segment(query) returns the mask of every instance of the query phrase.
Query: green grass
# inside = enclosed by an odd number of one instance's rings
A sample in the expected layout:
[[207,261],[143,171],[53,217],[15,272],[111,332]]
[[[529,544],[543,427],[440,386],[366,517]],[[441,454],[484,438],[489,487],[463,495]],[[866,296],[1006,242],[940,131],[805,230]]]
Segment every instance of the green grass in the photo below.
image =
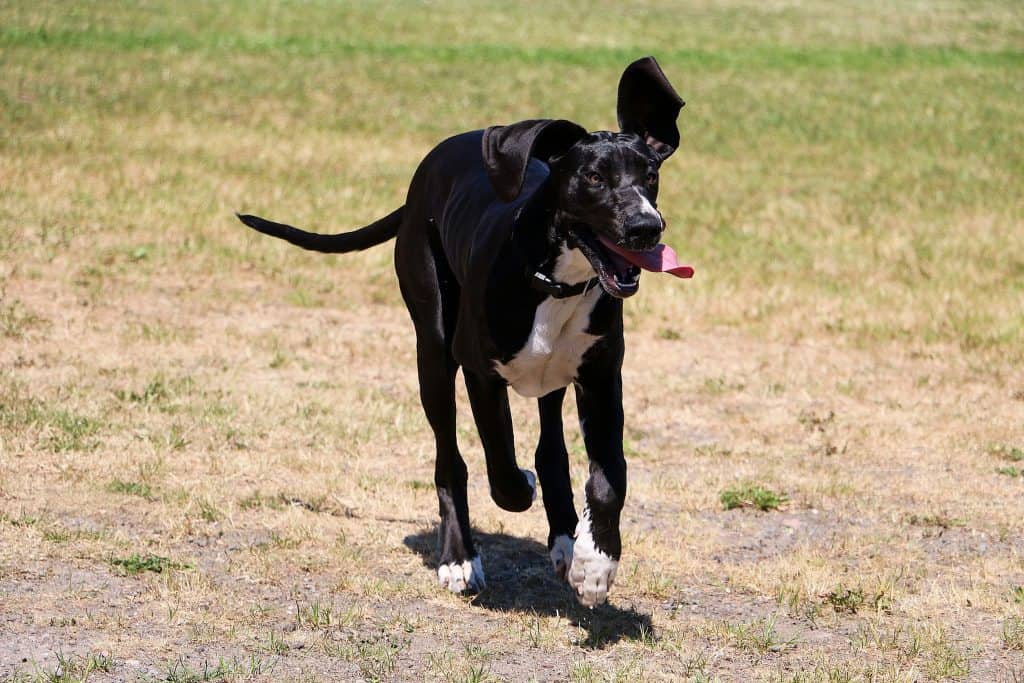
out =
[[154,496],[152,488],[149,484],[138,482],[115,479],[107,484],[106,490],[110,492],[141,497],[148,500],[152,500]]
[[[687,300],[711,322],[783,335],[827,334],[858,345],[955,343],[967,351],[1023,357],[1024,235],[1021,222],[1024,129],[1018,111],[1024,53],[1019,4],[946,2],[942,13],[846,1],[807,12],[787,6],[725,5],[714,10],[651,1],[626,11],[611,2],[584,14],[577,5],[529,3],[515,13],[448,3],[423,13],[412,1],[383,3],[186,3],[169,13],[159,5],[110,7],[13,4],[0,11],[5,78],[0,84],[3,167],[22,179],[0,206],[0,243],[21,253],[55,253],[101,241],[103,226],[116,224],[131,246],[101,268],[108,280],[132,279],[176,263],[187,273],[204,274],[248,258],[279,265],[283,251],[264,242],[253,250],[230,211],[249,207],[313,226],[360,224],[399,202],[421,153],[449,133],[518,118],[560,115],[596,129],[614,124],[614,83],[624,63],[642,54],[655,53],[688,103],[681,116],[682,148],[667,166],[662,203],[670,223],[669,239],[698,269]],[[652,308],[666,321],[675,315],[662,293],[679,283],[646,286],[636,313]],[[322,283],[332,258],[266,276]],[[66,201],[49,200],[40,183],[59,168],[69,175]],[[137,167],[149,171],[121,188],[94,181]],[[396,302],[394,286],[386,277],[365,296]],[[347,136],[388,153],[361,159]],[[27,225],[35,239],[16,239],[12,225]],[[180,225],[202,226],[182,236]]]
[[745,507],[753,507],[763,511],[776,510],[788,501],[788,497],[784,494],[777,493],[767,488],[757,484],[744,484],[728,487],[720,493],[720,501],[725,511]]
[[166,557],[158,556],[149,554],[145,555],[134,554],[124,558],[113,558],[109,560],[111,565],[120,569],[126,574],[130,575],[145,572],[161,573],[171,570],[191,569],[191,564],[175,562]]
[[1024,448],[1019,447],[1007,444],[994,444],[989,447],[990,453],[1005,460],[1013,462],[1024,462]]

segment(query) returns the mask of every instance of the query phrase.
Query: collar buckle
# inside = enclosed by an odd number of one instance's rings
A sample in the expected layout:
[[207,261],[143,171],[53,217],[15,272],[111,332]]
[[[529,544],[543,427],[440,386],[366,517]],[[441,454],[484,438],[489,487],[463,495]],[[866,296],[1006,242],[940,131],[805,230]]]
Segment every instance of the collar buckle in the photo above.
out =
[[591,288],[599,283],[599,279],[595,277],[584,282],[573,284],[572,285],[555,281],[548,276],[538,271],[533,273],[530,277],[530,284],[533,289],[540,291],[554,298],[558,299],[567,298],[587,293]]

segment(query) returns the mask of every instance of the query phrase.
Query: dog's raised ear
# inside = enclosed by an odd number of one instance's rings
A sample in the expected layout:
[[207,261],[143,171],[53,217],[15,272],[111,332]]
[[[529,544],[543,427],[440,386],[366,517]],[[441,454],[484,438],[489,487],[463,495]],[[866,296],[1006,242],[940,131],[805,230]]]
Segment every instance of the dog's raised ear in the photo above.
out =
[[654,58],[649,56],[631,63],[623,73],[618,87],[617,114],[620,130],[639,134],[663,161],[678,148],[680,138],[676,122],[679,112],[685,103],[676,92]]
[[527,166],[532,156],[546,162],[554,157],[563,154],[588,133],[582,127],[568,120],[543,119],[522,121],[511,125],[490,127],[484,130],[482,148],[483,158],[489,178],[499,198],[506,202],[514,200],[521,192]]

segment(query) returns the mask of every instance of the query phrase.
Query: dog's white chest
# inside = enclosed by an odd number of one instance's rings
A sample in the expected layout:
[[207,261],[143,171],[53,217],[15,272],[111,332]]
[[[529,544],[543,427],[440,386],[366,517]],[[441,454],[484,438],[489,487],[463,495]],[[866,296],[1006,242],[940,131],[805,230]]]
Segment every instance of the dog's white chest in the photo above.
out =
[[[583,295],[561,299],[548,297],[537,307],[531,331],[523,348],[506,364],[496,363],[496,370],[521,396],[539,397],[570,384],[575,378],[584,354],[600,336],[586,333],[592,311],[603,291],[598,284]],[[556,265],[553,274],[556,280],[570,284],[581,282],[594,276],[594,271],[578,250],[564,250]]]

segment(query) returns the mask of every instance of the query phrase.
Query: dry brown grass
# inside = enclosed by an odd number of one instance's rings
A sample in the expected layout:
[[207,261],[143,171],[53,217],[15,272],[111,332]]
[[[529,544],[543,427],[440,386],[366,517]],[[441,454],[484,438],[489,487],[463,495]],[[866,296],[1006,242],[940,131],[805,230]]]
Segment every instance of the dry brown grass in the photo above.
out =
[[[1021,405],[1007,369],[974,367],[955,350],[929,353],[850,350],[816,339],[784,345],[706,329],[666,340],[644,327],[629,334],[626,371],[631,487],[624,525],[627,552],[610,608],[580,611],[546,566],[544,513],[504,514],[488,501],[479,447],[461,398],[461,434],[472,472],[471,503],[492,587],[471,602],[444,595],[434,587],[431,440],[418,411],[409,324],[398,306],[378,303],[353,310],[289,305],[250,275],[226,283],[173,286],[160,279],[111,291],[87,306],[54,275],[34,280],[11,278],[7,290],[42,322],[5,344],[0,361],[9,371],[4,393],[2,567],[9,667],[23,657],[51,667],[54,653],[112,653],[120,671],[166,677],[179,656],[192,668],[225,658],[237,675],[262,666],[270,679],[346,679],[379,670],[393,677],[467,678],[482,665],[490,677],[586,680],[616,673],[668,680],[705,674],[726,680],[793,675],[912,680],[964,671],[980,681],[1022,670],[1021,653],[1004,642],[1004,625],[1021,615],[1013,590],[1024,582],[1021,564],[1021,479],[996,472],[1009,456],[989,445],[1019,443]],[[756,481],[790,497],[781,512],[722,511],[718,493],[737,481]],[[128,574],[110,562],[136,555],[165,557],[188,568]],[[530,403],[516,400],[519,446],[527,462],[537,434]],[[570,442],[577,485],[583,484],[585,457],[574,430]]]

